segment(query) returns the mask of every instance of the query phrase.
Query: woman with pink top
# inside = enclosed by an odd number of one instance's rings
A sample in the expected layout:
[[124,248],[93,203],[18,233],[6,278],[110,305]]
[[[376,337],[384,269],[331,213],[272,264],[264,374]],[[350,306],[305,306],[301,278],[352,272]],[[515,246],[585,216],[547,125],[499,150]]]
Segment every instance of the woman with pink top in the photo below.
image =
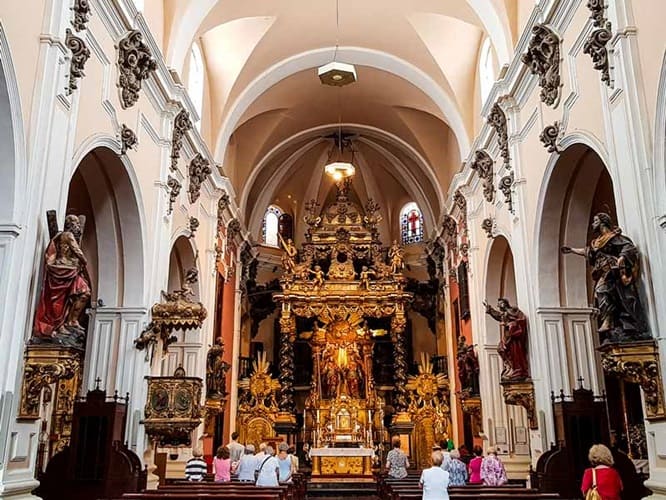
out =
[[220,446],[217,450],[216,455],[213,460],[213,471],[215,476],[214,478],[215,482],[229,482],[231,479],[231,462],[229,449],[225,446]]
[[469,470],[469,484],[482,484],[481,473],[481,467],[483,459],[482,457],[483,451],[481,447],[477,445],[478,446],[474,446],[473,451],[474,457],[470,461],[468,466]]

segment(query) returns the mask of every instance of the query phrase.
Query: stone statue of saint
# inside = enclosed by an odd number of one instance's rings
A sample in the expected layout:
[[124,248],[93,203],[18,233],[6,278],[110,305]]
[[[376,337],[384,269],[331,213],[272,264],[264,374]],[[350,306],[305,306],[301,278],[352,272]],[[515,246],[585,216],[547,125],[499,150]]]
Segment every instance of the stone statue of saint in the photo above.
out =
[[594,283],[594,294],[595,306],[598,311],[598,331],[603,342],[623,342],[650,339],[647,324],[636,285],[639,274],[639,253],[632,240],[621,234],[621,229],[613,225],[611,217],[605,213],[599,213],[593,217],[592,229],[596,236],[586,248],[574,248],[563,246],[560,251],[564,254],[571,253],[585,257],[592,268],[591,272]]
[[469,390],[473,394],[479,394],[479,385],[478,381],[479,375],[479,364],[477,355],[472,345],[467,345],[465,341],[465,336],[458,336],[457,355],[458,376],[461,382],[461,388]]
[[223,338],[217,337],[214,344],[209,350],[207,354],[206,377],[206,399],[223,399],[227,396],[226,383],[226,372],[230,369],[230,365],[222,359],[224,352]]
[[392,245],[388,252],[388,256],[390,261],[392,274],[396,274],[402,272],[404,265],[404,254],[402,248],[398,244],[396,240],[394,240]]
[[80,240],[82,232],[82,218],[67,214],[63,230],[54,235],[48,245],[45,254],[44,278],[33,328],[33,342],[48,342],[77,347],[83,347],[85,332],[79,320],[91,296],[91,282],[87,269],[87,261],[80,247]]
[[527,352],[527,320],[525,315],[520,309],[512,306],[506,298],[499,298],[497,310],[484,301],[487,314],[500,323],[501,337],[497,350],[503,361],[504,367],[501,376],[502,381],[513,381],[529,379],[529,370]]

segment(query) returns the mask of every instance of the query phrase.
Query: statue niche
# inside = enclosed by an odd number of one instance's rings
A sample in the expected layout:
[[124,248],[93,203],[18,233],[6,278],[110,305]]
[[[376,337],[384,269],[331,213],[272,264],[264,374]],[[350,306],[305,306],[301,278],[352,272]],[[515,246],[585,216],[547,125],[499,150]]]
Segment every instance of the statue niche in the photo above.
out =
[[83,348],[85,341],[85,331],[79,320],[91,296],[91,280],[87,270],[87,260],[80,247],[81,238],[85,224],[85,216],[66,215],[63,230],[58,233],[55,211],[48,211],[47,216],[50,236],[50,240],[45,253],[44,277],[40,297],[34,322],[32,344],[49,343],[78,348]]
[[624,235],[619,227],[613,225],[611,217],[605,213],[599,213],[594,216],[591,228],[596,236],[585,248],[572,248],[564,245],[561,249],[562,254],[573,254],[585,257],[591,269],[592,278],[594,282],[594,304],[598,312],[598,331],[603,343],[630,342],[651,339],[637,287],[637,283],[640,272],[639,263],[639,252],[632,240]]

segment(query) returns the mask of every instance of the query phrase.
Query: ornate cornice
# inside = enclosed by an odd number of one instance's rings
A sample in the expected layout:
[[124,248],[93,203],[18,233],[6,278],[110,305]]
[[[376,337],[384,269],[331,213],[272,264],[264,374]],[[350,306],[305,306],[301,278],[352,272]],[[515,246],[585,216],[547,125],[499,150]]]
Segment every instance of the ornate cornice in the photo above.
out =
[[473,161],[470,165],[472,169],[476,171],[483,184],[483,191],[484,197],[489,203],[493,202],[495,197],[494,176],[493,168],[494,162],[492,158],[485,150],[476,150]]
[[83,39],[74,35],[70,29],[66,29],[66,34],[65,45],[71,52],[71,56],[69,76],[69,81],[67,89],[67,93],[68,95],[72,94],[74,90],[78,89],[78,80],[85,76],[84,69],[85,65],[91,54]]
[[539,82],[541,89],[540,97],[542,102],[550,106],[557,107],[561,96],[560,62],[560,40],[557,34],[550,28],[543,24],[535,24],[532,29],[532,36],[526,53],[522,55],[521,60],[524,64],[528,65],[532,74],[539,75]]
[[157,68],[157,64],[153,58],[148,46],[143,41],[143,34],[138,30],[130,30],[125,37],[120,40],[117,47],[118,51],[118,60],[117,60],[119,76],[118,85],[120,92],[120,101],[123,108],[126,109],[132,107],[138,100],[143,80],[147,79]]

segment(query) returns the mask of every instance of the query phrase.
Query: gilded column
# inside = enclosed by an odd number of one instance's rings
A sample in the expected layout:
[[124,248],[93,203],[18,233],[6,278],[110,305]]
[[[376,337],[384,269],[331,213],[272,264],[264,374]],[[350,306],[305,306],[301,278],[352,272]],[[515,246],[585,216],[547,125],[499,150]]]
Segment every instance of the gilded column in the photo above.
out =
[[404,333],[406,325],[406,319],[404,315],[404,311],[397,311],[391,322],[391,334],[394,345],[394,406],[397,413],[405,413],[408,405],[407,400],[407,392],[405,386],[407,382],[407,353],[405,343]]
[[294,415],[295,408],[294,399],[294,374],[295,368],[293,343],[296,335],[296,328],[295,317],[292,315],[288,304],[283,304],[283,307],[280,319],[280,337],[279,362],[278,360],[280,389],[278,405],[280,412],[279,420],[286,421],[289,416],[289,421],[295,420]]

